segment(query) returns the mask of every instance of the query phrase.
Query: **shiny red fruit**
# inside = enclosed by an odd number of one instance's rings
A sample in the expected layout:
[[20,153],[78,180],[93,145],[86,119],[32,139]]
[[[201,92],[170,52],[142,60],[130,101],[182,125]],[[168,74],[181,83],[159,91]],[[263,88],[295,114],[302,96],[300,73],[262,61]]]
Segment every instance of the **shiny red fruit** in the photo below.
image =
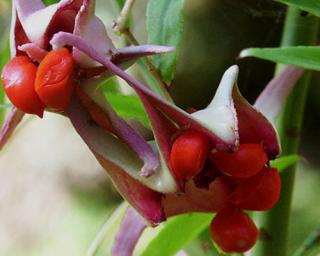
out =
[[73,74],[73,64],[74,64],[72,56],[66,48],[63,48],[59,50],[53,50],[49,52],[46,56],[41,62],[38,68],[37,75],[36,73],[35,89],[41,100],[49,107],[57,110],[62,111],[66,108],[70,101],[75,85]]
[[271,209],[275,205],[279,199],[281,191],[281,179],[277,169],[265,167],[263,170],[256,175],[248,179],[244,182],[239,185],[232,194],[231,199],[232,203],[238,207],[245,210],[264,211]]
[[189,177],[193,177],[200,173],[204,166],[207,156],[209,147],[209,143],[207,138],[202,134],[196,131],[192,130],[187,130],[180,135],[175,141],[172,146],[170,157],[170,163],[171,169],[176,177],[179,179],[184,179]]
[[254,223],[249,216],[238,209],[230,206],[219,211],[212,221],[210,228],[211,236],[213,240],[224,252],[229,253],[242,253],[247,251],[254,246],[259,235],[259,231]]
[[36,93],[34,87],[34,83],[36,75],[37,68],[31,61],[28,57],[24,56],[19,56],[14,58],[8,63],[4,67],[1,77],[2,83],[6,94],[14,106],[23,111],[30,114],[35,114],[42,118],[44,110],[45,107]]
[[232,153],[226,152],[216,152],[212,153],[210,157],[213,161],[220,171],[227,175],[241,178],[250,177],[258,173],[264,166],[268,160],[267,156],[260,144],[241,144],[238,149],[238,150]]

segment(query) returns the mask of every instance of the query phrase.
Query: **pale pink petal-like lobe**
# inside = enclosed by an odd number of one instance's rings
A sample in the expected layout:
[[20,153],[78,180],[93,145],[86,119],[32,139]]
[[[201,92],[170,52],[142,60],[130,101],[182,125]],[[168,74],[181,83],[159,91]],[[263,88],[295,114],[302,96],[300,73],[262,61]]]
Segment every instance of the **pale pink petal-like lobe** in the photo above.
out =
[[[133,151],[137,153],[138,157],[142,160],[144,164],[139,174],[146,177],[153,175],[156,171],[160,164],[157,154],[153,150],[150,145],[146,142],[142,136],[138,133],[128,124],[121,118],[117,114],[112,108],[103,94],[100,88],[97,87],[90,83],[90,79],[86,84],[81,85],[84,90],[82,93],[82,89],[78,88],[78,93],[81,93],[82,99],[86,100],[90,104],[87,104],[87,109],[95,108],[95,110],[100,112],[100,117],[107,120],[108,124],[108,131],[113,133],[125,142]],[[95,112],[90,112],[93,114]],[[85,99],[83,98],[88,97]]]
[[13,0],[13,6],[14,4],[16,10],[19,14],[19,18],[23,20],[24,20],[29,16],[35,12],[37,11],[45,8],[45,6],[42,0],[27,0],[29,1],[21,0]]
[[[75,25],[74,29],[73,34],[80,37],[85,41],[94,47],[97,52],[103,56],[111,58],[114,53],[116,53],[116,49],[108,35],[105,27],[103,23],[94,13],[95,9],[95,0],[84,0],[79,12],[78,13],[75,20]],[[89,67],[99,66],[100,64],[95,61],[84,53],[80,51],[75,47],[73,50],[73,56],[75,60],[80,66],[88,68]]]
[[174,47],[155,45],[142,45],[140,46],[130,46],[123,48],[117,49],[117,51],[112,57],[112,61],[115,62],[122,61],[120,62],[132,60],[142,57],[158,54],[167,53],[175,51]]
[[270,81],[262,92],[256,100],[254,107],[259,111],[266,117],[267,117],[270,122],[275,123],[276,119],[284,104],[286,100],[288,95],[296,83],[300,78],[304,72],[304,69],[291,66],[286,66],[283,70]]
[[[166,189],[167,184],[160,184],[163,180],[159,171],[149,178],[141,177],[138,172],[141,170],[142,164],[135,153],[124,143],[111,134],[107,132],[95,124],[85,108],[83,108],[75,96],[65,113],[70,119],[74,127],[84,141],[86,143],[102,166],[106,169],[118,190],[122,195],[146,220],[155,225],[164,220],[164,217],[161,202],[162,195],[156,189],[162,190]],[[151,187],[156,190],[148,188]]]
[[19,50],[26,53],[30,59],[31,58],[34,62],[35,61],[39,63],[41,62],[43,58],[47,55],[48,51],[45,50],[41,48],[37,45],[33,43],[27,43],[20,46],[18,46],[18,50]]
[[13,15],[11,27],[11,45],[12,57],[16,54],[14,48],[29,42],[37,44],[40,48],[47,49],[49,41],[53,34],[59,31],[71,32],[73,31],[75,18],[83,1],[84,0],[62,0],[58,3],[45,7],[41,0],[37,1],[13,0]]
[[135,247],[144,230],[147,226],[144,220],[134,209],[129,207],[126,212],[124,216],[119,230],[116,236],[112,249],[112,256],[132,256]]

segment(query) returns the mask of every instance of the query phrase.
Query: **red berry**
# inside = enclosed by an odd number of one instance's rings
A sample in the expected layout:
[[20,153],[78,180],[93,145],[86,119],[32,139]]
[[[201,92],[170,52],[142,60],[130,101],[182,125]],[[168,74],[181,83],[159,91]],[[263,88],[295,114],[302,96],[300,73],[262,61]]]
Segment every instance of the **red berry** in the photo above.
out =
[[42,118],[44,110],[45,107],[36,93],[34,87],[34,83],[36,75],[37,68],[31,61],[28,57],[24,56],[19,56],[14,58],[8,63],[4,67],[1,78],[4,89],[8,97],[14,106],[23,111],[30,114],[35,114]]
[[267,162],[268,160],[267,156],[260,144],[241,144],[238,150],[232,153],[224,152],[215,152],[211,154],[211,158],[220,171],[227,175],[241,178],[248,177],[252,176],[259,172]]
[[231,198],[232,203],[242,209],[247,210],[263,211],[271,209],[275,205],[279,199],[281,191],[281,179],[277,169],[273,168],[269,168],[265,167],[263,170],[256,175],[248,179],[237,187],[233,193]]
[[184,179],[189,177],[193,177],[200,173],[204,166],[207,156],[209,147],[209,143],[207,138],[202,134],[196,131],[192,130],[187,130],[178,137],[173,144],[170,155],[170,163],[171,169],[176,177],[179,179]]
[[41,62],[38,68],[37,75],[36,73],[35,89],[40,98],[47,106],[57,110],[62,111],[66,108],[70,101],[75,85],[73,74],[73,64],[74,64],[72,56],[66,48],[63,48],[59,50],[53,50],[49,52],[46,56]]
[[212,221],[210,226],[211,236],[213,240],[224,252],[231,253],[242,253],[247,251],[254,246],[259,235],[259,231],[254,223],[249,216],[238,209],[234,207],[228,207],[219,211]]

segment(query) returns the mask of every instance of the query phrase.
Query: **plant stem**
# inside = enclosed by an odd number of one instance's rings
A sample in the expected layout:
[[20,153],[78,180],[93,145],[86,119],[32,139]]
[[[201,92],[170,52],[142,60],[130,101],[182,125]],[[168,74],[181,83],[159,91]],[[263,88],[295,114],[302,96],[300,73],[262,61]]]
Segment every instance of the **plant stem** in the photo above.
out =
[[[161,77],[157,69],[148,57],[143,57],[145,58],[138,59],[137,62],[142,72],[142,74],[147,83],[149,88],[155,92],[156,94],[172,103],[174,102],[168,90],[168,86],[163,82]],[[122,6],[120,5],[122,9],[116,21],[114,22],[113,27],[115,34],[125,36],[125,39],[131,44],[136,46],[140,45],[138,41],[135,37],[130,30],[130,26],[132,23],[130,19],[132,10],[135,0],[126,0]]]
[[124,30],[128,29],[129,26],[128,25],[132,8],[135,2],[135,0],[126,0],[120,13],[116,21],[114,22],[113,27],[114,31],[118,34],[122,34]]
[[[153,64],[148,57],[145,57],[137,61],[138,65],[139,65],[143,72],[144,77],[147,81],[151,89],[155,92],[160,96],[171,102],[173,102],[173,100],[171,96],[168,91],[168,86],[163,82],[159,73],[157,69]],[[124,29],[123,34],[130,43],[134,45],[139,45],[139,43],[129,29]]]
[[[296,164],[284,170],[281,174],[282,178],[282,187],[281,198],[275,207],[271,210],[267,212],[257,214],[258,223],[261,228],[261,240],[256,247],[253,255],[264,256],[284,256],[288,255],[287,245],[289,230],[288,231],[291,206],[291,202],[294,183]],[[292,91],[287,100],[285,108],[279,121],[278,129],[282,146],[283,155],[296,154],[299,148],[301,131],[306,98],[311,74],[307,71],[295,86]],[[287,13],[282,39],[281,46],[308,45],[314,45],[316,41],[316,37],[318,28],[318,19],[310,15],[306,15],[298,9],[293,7],[289,7]],[[281,69],[283,66],[278,65],[277,70]]]

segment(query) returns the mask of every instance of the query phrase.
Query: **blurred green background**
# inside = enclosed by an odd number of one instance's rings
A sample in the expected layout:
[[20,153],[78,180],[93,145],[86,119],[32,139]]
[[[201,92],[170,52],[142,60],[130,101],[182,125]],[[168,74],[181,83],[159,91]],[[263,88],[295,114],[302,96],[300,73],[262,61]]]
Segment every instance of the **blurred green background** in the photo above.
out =
[[[1,152],[0,165],[1,172],[0,187],[0,255],[16,256],[21,255],[84,255],[99,229],[121,200],[104,171],[98,164],[84,144],[73,130],[67,120],[57,115],[47,113],[42,121],[33,117],[26,118],[5,150]],[[224,70],[235,62],[240,65],[240,74],[239,85],[243,94],[252,102],[272,76],[274,64],[260,60],[248,59],[244,61],[236,61],[237,56],[241,49],[252,46],[259,47],[278,46],[286,8],[270,0],[186,0],[184,38],[175,79],[170,90],[177,104],[184,108],[192,107],[201,108],[208,103],[214,92]],[[319,156],[320,130],[319,76],[314,74],[306,112],[300,153],[303,157],[297,174],[291,222],[290,250],[297,248],[310,231],[320,226],[320,207],[318,206],[320,190],[320,160]],[[110,35],[120,47],[124,41],[112,33],[111,24],[119,12],[114,0],[97,0],[97,14],[105,23]],[[147,0],[138,0],[134,8],[134,25],[133,32],[141,43],[146,43],[145,12]],[[5,47],[10,23],[10,0],[0,0],[0,48]],[[190,255],[199,255],[204,252],[206,246],[198,241],[194,241],[186,248]],[[137,72],[134,65],[130,72]]]

